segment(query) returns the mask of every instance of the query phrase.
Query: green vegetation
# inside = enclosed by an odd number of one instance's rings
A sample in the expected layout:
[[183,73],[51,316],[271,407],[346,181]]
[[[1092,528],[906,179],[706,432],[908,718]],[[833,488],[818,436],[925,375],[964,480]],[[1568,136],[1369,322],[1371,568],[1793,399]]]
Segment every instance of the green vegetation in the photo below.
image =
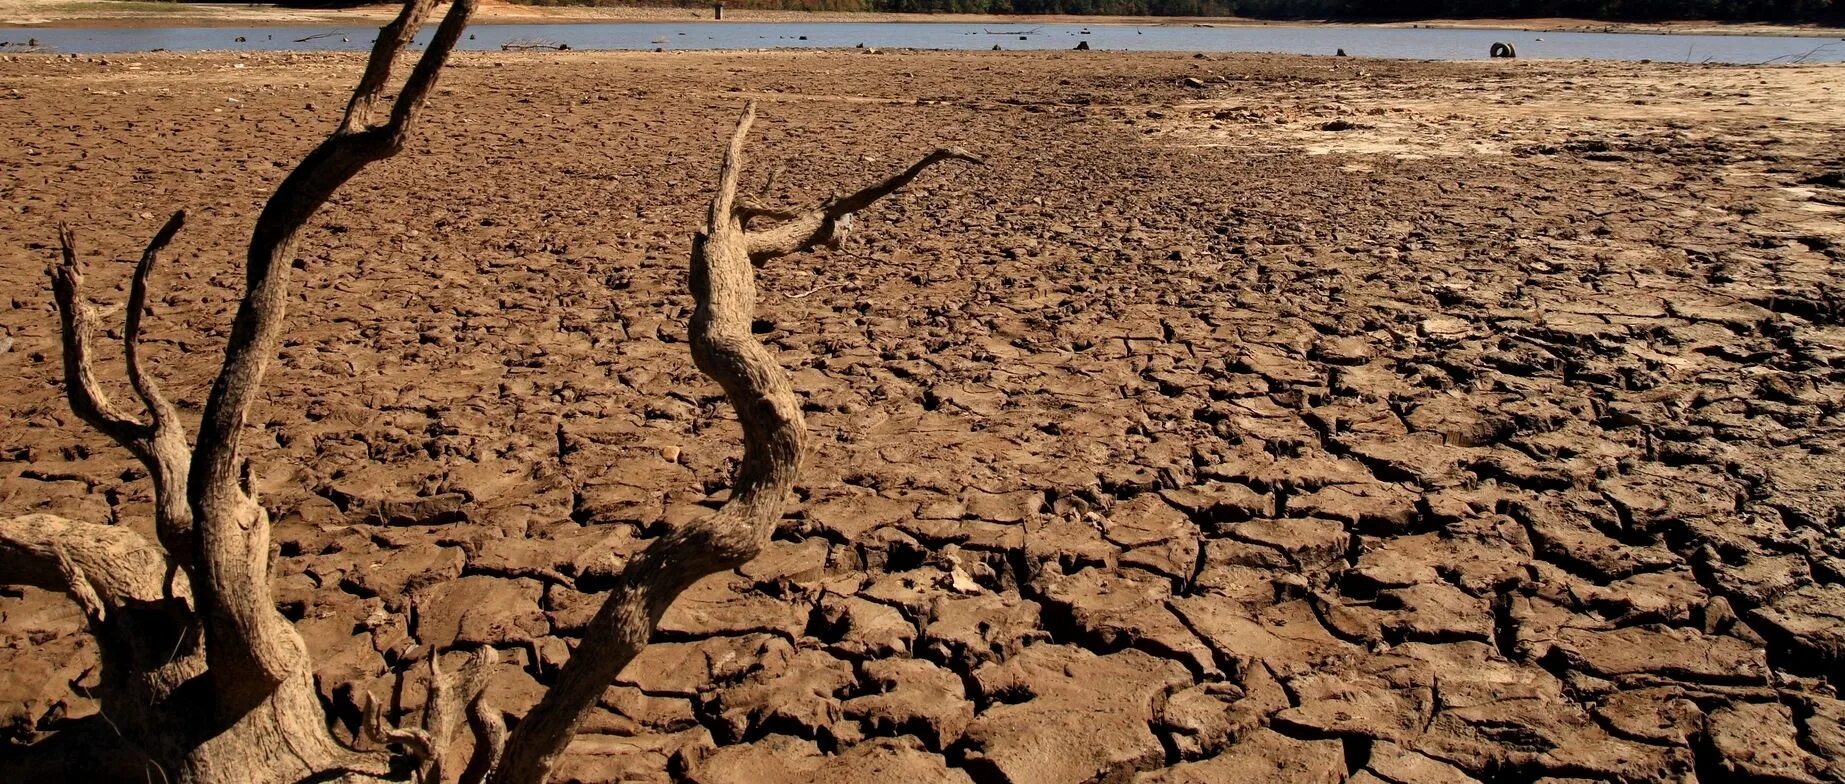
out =
[[[1470,0],[733,0],[725,4],[731,8],[938,13],[1083,14],[1162,16],[1234,16],[1277,19],[1336,19],[1369,20],[1436,18],[1513,18],[1558,17],[1634,21],[1705,20],[1801,22],[1838,21],[1845,17],[1845,0],[1505,0],[1495,3],[1481,3]],[[681,0],[513,0],[536,5],[640,5],[697,8],[709,7],[712,3]]]

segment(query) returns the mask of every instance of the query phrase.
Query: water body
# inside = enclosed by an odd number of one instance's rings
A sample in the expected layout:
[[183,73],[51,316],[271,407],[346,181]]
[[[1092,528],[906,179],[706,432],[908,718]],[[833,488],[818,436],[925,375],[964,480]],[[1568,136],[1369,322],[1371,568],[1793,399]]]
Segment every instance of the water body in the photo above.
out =
[[[851,48],[856,46],[956,50],[1063,50],[1084,41],[1097,50],[1251,52],[1330,55],[1342,48],[1351,56],[1408,59],[1455,60],[1484,58],[1493,42],[1511,42],[1523,58],[1736,63],[1845,62],[1845,40],[1808,37],[1747,35],[1734,36],[1548,32],[1484,29],[1434,29],[1325,26],[1200,27],[1177,22],[1169,25],[1064,25],[1009,22],[988,25],[884,22],[745,23],[687,22],[600,24],[476,24],[468,29],[474,37],[460,42],[463,50],[499,50],[503,44],[527,42],[563,43],[575,50],[728,50],[770,48]],[[153,51],[361,51],[368,48],[376,28],[340,27],[0,28],[0,40],[18,45],[33,37],[49,50],[71,53],[113,53]]]

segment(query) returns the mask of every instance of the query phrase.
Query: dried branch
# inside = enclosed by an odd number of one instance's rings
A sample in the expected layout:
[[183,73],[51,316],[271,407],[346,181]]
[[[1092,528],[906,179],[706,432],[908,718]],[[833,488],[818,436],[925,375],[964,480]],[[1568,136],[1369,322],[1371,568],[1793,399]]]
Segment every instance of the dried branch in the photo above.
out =
[[470,727],[475,737],[475,746],[468,764],[459,780],[460,784],[482,784],[501,763],[508,736],[508,731],[499,710],[488,704],[483,693],[469,705],[468,716]]
[[393,727],[386,722],[382,705],[371,692],[367,691],[365,695],[364,717],[362,730],[367,738],[379,744],[394,744],[402,746],[419,763],[419,767],[427,767],[437,754],[436,744],[430,735],[422,729]]
[[178,426],[177,411],[160,392],[156,382],[140,359],[139,342],[147,292],[147,279],[158,260],[159,255],[183,226],[186,215],[184,209],[176,212],[156,234],[146,248],[132,278],[131,291],[127,306],[125,335],[124,340],[128,371],[131,382],[147,406],[156,432],[164,425]]
[[690,285],[697,304],[688,327],[695,365],[720,384],[735,408],[743,431],[744,453],[729,500],[711,516],[677,528],[657,539],[631,561],[617,580],[617,585],[586,628],[583,641],[559,674],[558,681],[514,729],[506,744],[504,761],[489,780],[506,784],[543,782],[569,743],[580,720],[622,668],[646,645],[661,616],[682,591],[707,575],[739,566],[754,558],[775,528],[799,470],[807,438],[799,405],[785,371],[751,333],[756,289],[743,229],[733,210],[745,136],[754,117],[753,102],[743,113],[726,152],[705,230],[694,239]]
[[682,591],[708,575],[739,567],[755,557],[773,533],[800,469],[808,435],[788,375],[752,333],[757,291],[753,261],[757,251],[778,256],[812,246],[847,216],[904,185],[940,159],[979,160],[961,151],[938,151],[899,175],[845,198],[830,199],[819,208],[763,235],[745,229],[745,220],[767,213],[736,201],[745,138],[754,118],[754,103],[746,107],[726,150],[704,230],[694,238],[689,281],[696,305],[688,329],[695,366],[718,383],[737,412],[744,449],[728,501],[709,517],[678,527],[651,542],[623,571],[552,688],[516,726],[506,744],[504,761],[488,780],[502,784],[531,784],[545,781],[572,738],[581,719],[630,660],[645,647],[661,617]]
[[[907,185],[929,167],[940,162],[954,160],[980,165],[985,164],[982,159],[958,148],[941,148],[930,153],[903,171],[850,195],[830,197],[810,211],[796,215],[771,228],[749,231],[747,235],[749,259],[759,265],[771,259],[836,243],[849,227],[851,216]],[[756,208],[743,217],[747,226],[747,218],[771,214]]]
[[460,670],[451,676],[442,673],[439,663],[440,656],[433,649],[429,658],[429,692],[425,704],[423,728],[435,742],[436,753],[425,765],[421,775],[422,781],[438,784],[443,781],[446,754],[466,709],[478,703],[486,687],[491,668],[498,660],[497,652],[488,646],[474,650]]
[[204,661],[198,650],[199,631],[192,618],[186,580],[168,581],[172,566],[161,549],[126,527],[76,522],[43,513],[0,520],[0,584],[29,585],[69,595],[83,610],[101,651],[102,671],[97,694],[132,735],[147,728],[149,715],[142,708],[164,703],[203,671]]
[[31,514],[0,520],[0,582],[68,593],[88,610],[91,603],[105,612],[133,603],[153,603],[165,599],[167,560],[158,547],[125,527],[71,521],[51,515]]
[[132,278],[124,335],[124,348],[130,380],[152,420],[147,425],[115,408],[96,384],[88,342],[96,319],[81,294],[82,275],[78,264],[74,233],[66,226],[59,226],[62,263],[53,273],[53,293],[63,319],[64,358],[67,390],[73,412],[129,450],[147,467],[154,487],[157,535],[176,565],[189,571],[193,563],[192,516],[186,494],[191,447],[175,407],[165,398],[141,357],[139,343],[146,302],[148,278],[161,253],[184,224],[185,214],[182,210],[171,217],[148,244]]
[[78,261],[74,232],[66,225],[60,223],[59,234],[62,263],[52,270],[53,294],[60,314],[66,391],[73,412],[90,425],[139,456],[143,455],[144,443],[151,432],[147,426],[114,406],[100,387],[94,375],[90,342],[95,330],[95,313],[82,296],[83,277]]
[[247,251],[246,291],[232,325],[224,362],[207,401],[191,466],[188,496],[196,518],[195,539],[201,569],[195,587],[205,619],[211,672],[223,702],[233,710],[254,705],[306,663],[304,647],[290,623],[276,611],[268,583],[268,516],[253,496],[240,446],[243,429],[277,344],[285,313],[290,262],[300,230],[337,189],[370,163],[396,154],[402,147],[477,1],[455,0],[394,102],[388,122],[369,125],[394,63],[433,6],[435,0],[407,0],[401,15],[381,32],[340,126],[283,180],[260,214]]
[[434,6],[435,0],[409,0],[395,19],[380,30],[359,82],[355,87],[339,129],[339,134],[354,134],[364,130],[370,125],[371,117],[388,81],[397,56],[408,46]]
[[78,605],[92,625],[99,627],[106,622],[108,615],[107,609],[82,569],[75,565],[64,548],[54,543],[51,548],[68,593]]

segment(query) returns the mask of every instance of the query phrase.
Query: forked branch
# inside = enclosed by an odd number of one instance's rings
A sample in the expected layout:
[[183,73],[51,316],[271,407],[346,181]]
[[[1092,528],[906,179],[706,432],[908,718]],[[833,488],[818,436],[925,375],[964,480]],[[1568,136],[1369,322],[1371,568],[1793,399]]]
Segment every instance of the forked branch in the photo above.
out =
[[82,419],[129,450],[148,468],[154,489],[157,537],[177,567],[190,570],[192,563],[192,514],[185,498],[190,456],[188,439],[175,407],[162,393],[141,355],[140,341],[149,277],[163,250],[183,226],[186,213],[178,211],[165,223],[146,247],[134,273],[126,309],[124,352],[130,380],[150,419],[147,424],[113,406],[95,379],[90,341],[95,328],[95,315],[81,294],[83,281],[74,234],[68,226],[60,225],[61,264],[52,271],[54,297],[61,315],[66,393],[73,410]]
[[195,541],[201,568],[196,590],[206,623],[210,671],[227,706],[252,706],[306,662],[304,645],[271,600],[268,570],[268,520],[247,479],[249,473],[240,449],[242,432],[276,348],[285,314],[289,273],[299,231],[334,192],[369,163],[389,157],[401,149],[477,1],[455,0],[397,96],[385,123],[369,124],[394,64],[432,8],[435,0],[408,0],[396,20],[381,32],[340,126],[288,175],[269,199],[254,228],[246,257],[246,292],[234,319],[223,365],[207,400],[191,462],[188,496],[197,523]]
[[933,164],[951,160],[983,165],[982,159],[958,148],[940,148],[930,153],[903,171],[846,196],[833,195],[806,213],[791,213],[766,209],[755,205],[745,205],[739,217],[746,227],[752,217],[768,217],[786,221],[770,228],[747,231],[749,258],[759,265],[776,258],[826,245],[836,246],[850,228],[852,216],[907,185]]
[[628,662],[645,647],[661,617],[680,593],[705,576],[741,566],[756,556],[774,532],[803,461],[807,437],[799,403],[786,373],[751,331],[757,301],[753,258],[760,247],[765,259],[807,248],[825,239],[845,217],[903,186],[934,162],[947,159],[978,160],[959,151],[938,151],[903,173],[848,197],[829,199],[818,208],[770,231],[777,240],[745,229],[745,221],[764,212],[738,202],[736,192],[744,160],[743,145],[756,111],[753,102],[744,111],[726,150],[705,228],[694,237],[689,282],[696,304],[688,329],[695,366],[719,384],[735,409],[742,431],[744,452],[727,502],[709,517],[675,528],[651,543],[625,568],[554,685],[516,727],[506,743],[505,758],[490,780],[502,784],[531,784],[545,781],[572,738],[581,719]]

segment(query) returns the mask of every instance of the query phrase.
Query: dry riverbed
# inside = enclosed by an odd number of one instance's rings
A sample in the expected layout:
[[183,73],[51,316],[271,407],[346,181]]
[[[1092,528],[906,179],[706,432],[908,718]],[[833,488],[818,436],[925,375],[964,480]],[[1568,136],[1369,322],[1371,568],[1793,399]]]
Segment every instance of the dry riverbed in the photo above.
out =
[[[1428,64],[1262,56],[784,53],[459,55],[405,155],[367,170],[325,209],[301,245],[289,333],[248,440],[275,525],[278,600],[314,649],[321,693],[348,736],[366,691],[414,712],[425,651],[492,645],[504,654],[489,699],[516,718],[558,670],[611,574],[649,537],[714,505],[738,454],[732,414],[686,357],[684,261],[732,121],[746,98],[761,101],[746,191],[776,175],[767,200],[806,203],[951,144],[986,155],[986,168],[942,167],[864,215],[843,248],[764,269],[758,331],[792,372],[816,439],[796,503],[767,555],[689,592],[583,728],[564,780],[1077,782],[1845,781],[1845,537],[1839,533],[1845,486],[1845,315],[1837,285],[1845,247],[1844,68],[1508,63]],[[148,529],[151,497],[139,466],[65,409],[47,269],[59,220],[74,225],[106,323],[118,324],[130,260],[171,209],[193,211],[150,297],[149,341],[168,391],[197,416],[241,281],[238,253],[264,195],[335,120],[358,56],[279,55],[0,59],[0,484],[0,515],[39,511]],[[0,780],[59,780],[45,765],[111,735],[85,694],[97,656],[72,602],[33,589],[0,596]]]

